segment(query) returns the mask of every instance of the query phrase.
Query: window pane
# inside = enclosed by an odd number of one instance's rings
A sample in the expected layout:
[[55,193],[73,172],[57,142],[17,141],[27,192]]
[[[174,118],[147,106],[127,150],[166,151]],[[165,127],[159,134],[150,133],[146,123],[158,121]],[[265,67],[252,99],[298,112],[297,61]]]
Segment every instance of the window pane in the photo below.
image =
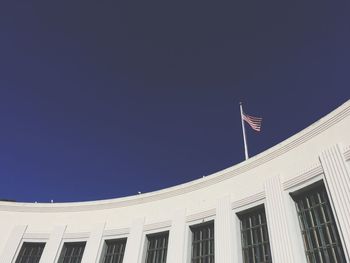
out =
[[64,243],[60,257],[59,261],[57,262],[62,263],[79,263],[81,262],[85,247],[86,242],[67,242],[69,243]]
[[147,236],[148,242],[147,254],[146,259],[146,263],[165,263],[166,261],[167,252],[168,240],[169,233],[168,232],[164,232],[162,233],[155,234],[153,235],[149,235]]
[[105,243],[106,248],[105,251],[106,251],[104,256],[103,263],[121,263],[124,261],[123,260],[125,249],[127,239],[125,238],[121,239],[106,240]]
[[28,263],[26,262],[34,263],[38,263],[40,260],[43,250],[45,246],[45,243],[24,242],[19,253],[17,258],[15,262],[18,263]]
[[268,232],[264,207],[260,206],[253,210],[239,215],[241,222],[242,251],[243,255],[243,260],[245,263],[256,262],[272,262],[270,248],[269,243]]
[[214,263],[214,223],[212,222],[207,223],[191,227],[192,235],[192,254],[191,263]]
[[304,193],[293,196],[296,206],[300,226],[303,239],[304,247],[308,263],[309,262],[332,262],[336,263],[341,262],[346,262],[339,235],[326,191],[323,184]]

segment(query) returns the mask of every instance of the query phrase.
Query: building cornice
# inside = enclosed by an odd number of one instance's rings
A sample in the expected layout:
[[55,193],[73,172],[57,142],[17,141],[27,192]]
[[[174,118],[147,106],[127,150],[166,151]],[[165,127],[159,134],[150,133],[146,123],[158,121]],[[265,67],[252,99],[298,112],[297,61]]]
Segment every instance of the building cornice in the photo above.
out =
[[[300,132],[282,142],[259,154],[245,161],[226,169],[200,179],[172,187],[152,192],[139,195],[113,199],[94,201],[50,204],[42,203],[24,203],[0,202],[0,211],[35,212],[77,212],[84,211],[108,209],[126,207],[164,199],[188,193],[211,186],[251,170],[271,161],[301,145],[335,125],[350,115],[350,99],[335,110]],[[345,153],[345,159],[350,160],[350,148]],[[318,166],[316,170],[312,171],[310,175],[319,172]],[[294,182],[289,182],[284,188],[289,187],[288,184]]]
[[344,157],[346,161],[350,161],[350,146],[349,146],[345,149],[344,153]]

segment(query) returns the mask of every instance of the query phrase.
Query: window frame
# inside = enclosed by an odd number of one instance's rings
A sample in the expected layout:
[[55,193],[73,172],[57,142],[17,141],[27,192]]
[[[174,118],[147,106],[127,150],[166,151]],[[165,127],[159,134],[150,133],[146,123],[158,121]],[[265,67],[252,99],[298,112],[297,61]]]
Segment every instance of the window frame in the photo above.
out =
[[[289,192],[290,197],[293,202],[293,206],[297,223],[298,230],[300,238],[300,242],[302,247],[302,251],[305,259],[308,263],[308,253],[311,254],[307,248],[304,239],[303,232],[304,224],[302,227],[299,212],[298,201],[305,197],[308,193],[317,192],[323,190],[326,195],[328,203],[328,208],[331,213],[331,220],[335,229],[335,238],[338,238],[337,243],[339,243],[341,252],[343,253],[343,258],[347,260],[346,251],[344,247],[343,240],[339,227],[339,223],[336,216],[330,195],[325,182],[321,179],[308,184],[298,188],[293,191]],[[313,248],[311,249],[316,251],[322,249],[323,245],[321,245],[318,250]],[[318,223],[314,226],[319,230]]]
[[[101,240],[100,241],[98,252],[98,257],[96,262],[101,263],[103,263],[103,258],[105,250],[105,242],[106,240],[121,239],[127,239],[127,243],[128,242],[129,234],[129,230],[125,231],[124,232],[124,228],[122,233],[119,233],[120,232],[118,229],[115,229],[111,230],[105,230]],[[125,255],[125,250],[124,252],[124,257]],[[118,233],[114,233],[114,232],[118,232]],[[127,247],[127,244],[126,245]],[[125,248],[126,250],[126,247]]]
[[66,243],[85,243],[84,250],[82,254],[82,260],[84,255],[87,243],[88,240],[86,238],[82,239],[79,238],[75,239],[68,239],[64,238],[66,239],[62,239],[60,247],[56,256],[57,260],[54,262],[59,263],[61,263],[63,259],[62,258],[62,254],[64,247]]
[[144,246],[143,261],[141,262],[147,262],[148,257],[149,245],[150,241],[149,238],[150,238],[167,234],[167,239],[168,237],[166,249],[166,254],[165,263],[167,260],[169,249],[170,230],[168,229],[160,229],[162,230],[156,229],[158,230],[154,230],[148,233],[145,233],[144,238]]
[[16,262],[18,258],[22,248],[25,242],[26,243],[44,243],[43,251],[42,252],[39,261],[40,263],[40,260],[44,252],[45,248],[47,244],[47,239],[22,239],[18,247],[17,248],[16,252],[12,261],[13,262],[15,263]]
[[267,255],[269,256],[269,260],[267,261],[262,261],[272,263],[273,259],[271,243],[269,227],[269,224],[266,212],[265,204],[266,203],[262,202],[258,204],[256,203],[252,204],[247,207],[244,207],[247,209],[242,209],[238,212],[236,212],[238,227],[238,235],[240,247],[240,258],[242,262],[245,262],[244,251],[245,250],[242,230],[242,221],[246,216],[254,214],[254,212],[258,212],[263,210],[265,217],[265,223],[263,224],[254,225],[252,228],[257,228],[258,226],[261,230],[261,225],[266,225],[266,229],[267,233],[265,233],[266,238],[267,236],[267,241],[263,241],[256,244],[249,246],[259,247],[267,243],[268,247]]
[[[215,263],[215,222],[214,218],[209,218],[206,220],[204,219],[200,220],[200,222],[193,224],[189,225],[188,230],[189,228],[189,244],[187,252],[188,256],[188,262],[192,263],[193,261],[193,246],[194,234],[193,230],[203,228],[209,225],[212,225],[213,227],[213,239],[212,237],[213,243],[213,259]],[[209,252],[207,256],[211,256],[211,254]],[[210,242],[210,239],[206,240]]]
[[107,243],[113,241],[118,240],[123,241],[121,240],[125,240],[125,244],[123,256],[122,262],[124,262],[125,252],[128,240],[128,237],[125,235],[121,235],[123,236],[116,236],[110,237],[112,236],[104,237],[102,239],[102,245],[100,250],[99,248],[99,260],[96,262],[102,263],[104,262],[105,256],[107,252]]

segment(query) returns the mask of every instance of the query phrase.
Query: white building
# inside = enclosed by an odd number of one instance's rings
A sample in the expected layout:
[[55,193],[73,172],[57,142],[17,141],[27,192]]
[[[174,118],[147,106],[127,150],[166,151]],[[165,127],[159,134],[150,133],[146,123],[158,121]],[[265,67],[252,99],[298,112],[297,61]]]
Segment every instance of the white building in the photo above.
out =
[[129,197],[98,201],[54,204],[0,202],[0,263],[38,262],[43,263],[81,262],[86,263],[100,262],[127,263],[189,263],[212,262],[221,263],[256,262],[300,263],[305,262],[349,262],[350,243],[350,100],[337,109],[304,130],[281,143],[260,154],[234,166],[201,179],[158,191]]

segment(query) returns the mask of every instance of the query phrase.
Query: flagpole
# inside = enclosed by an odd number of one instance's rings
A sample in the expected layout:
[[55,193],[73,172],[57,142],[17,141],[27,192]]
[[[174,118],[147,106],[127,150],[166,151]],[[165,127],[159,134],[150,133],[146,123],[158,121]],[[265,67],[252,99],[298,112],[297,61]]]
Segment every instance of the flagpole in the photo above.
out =
[[249,157],[248,153],[248,149],[246,137],[244,122],[243,115],[243,111],[242,102],[240,102],[240,108],[241,118],[242,130],[244,143],[245,155],[245,157],[246,161]]

